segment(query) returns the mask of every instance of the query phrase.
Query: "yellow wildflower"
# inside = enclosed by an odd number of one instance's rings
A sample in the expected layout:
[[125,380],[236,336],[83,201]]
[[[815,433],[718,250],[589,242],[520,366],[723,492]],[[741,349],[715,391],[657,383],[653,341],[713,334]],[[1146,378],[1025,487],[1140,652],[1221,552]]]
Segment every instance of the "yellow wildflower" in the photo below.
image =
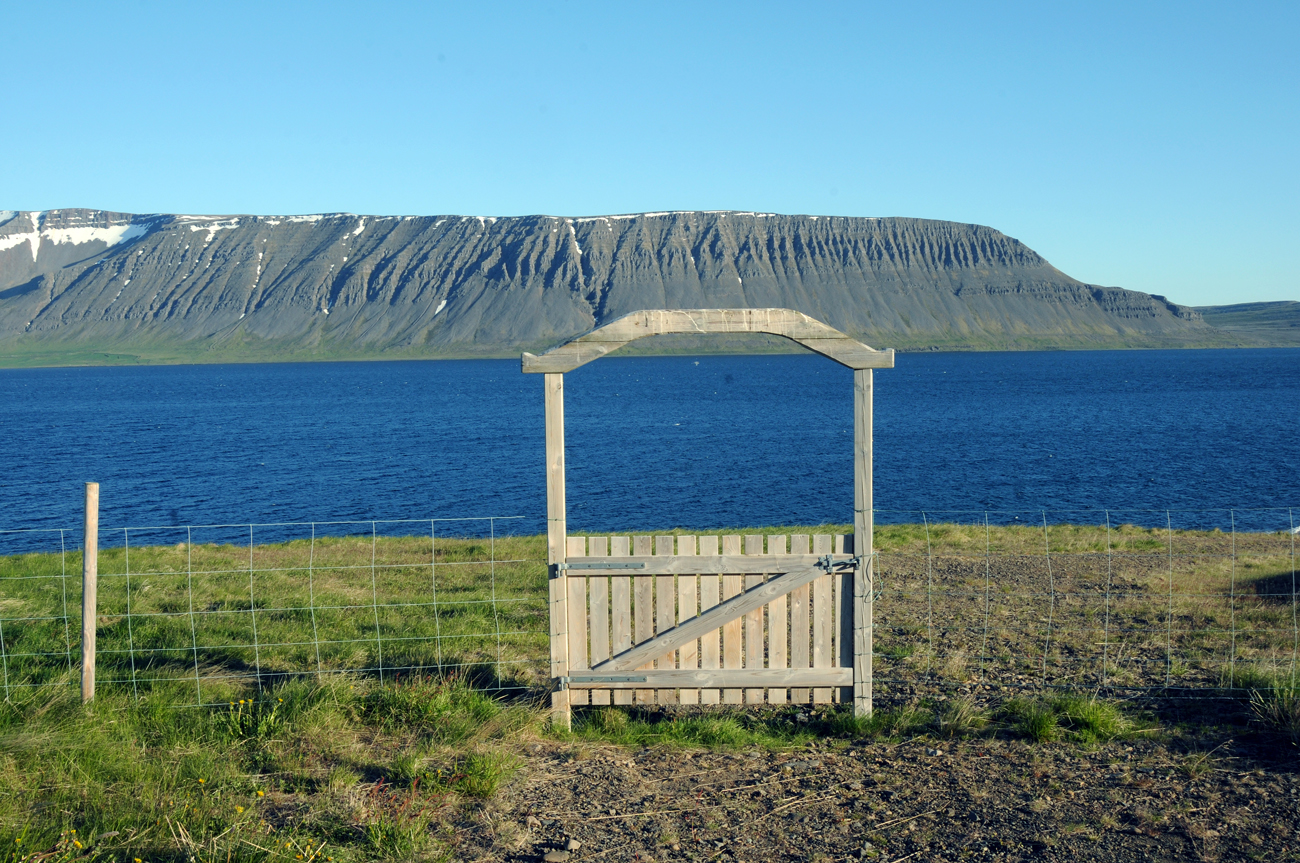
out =
[[244,807],[240,806],[236,806],[235,808],[237,813],[242,814],[244,811]]
[[205,783],[205,779],[201,778],[199,778],[198,781],[199,784],[203,784]]
[[265,793],[264,791],[260,790],[257,791],[257,796],[259,797],[263,797]]

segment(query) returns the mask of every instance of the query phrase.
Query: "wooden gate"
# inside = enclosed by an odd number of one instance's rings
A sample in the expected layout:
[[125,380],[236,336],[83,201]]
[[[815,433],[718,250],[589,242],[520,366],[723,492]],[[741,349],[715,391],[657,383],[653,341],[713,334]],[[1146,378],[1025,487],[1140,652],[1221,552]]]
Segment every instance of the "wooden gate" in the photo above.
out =
[[[851,701],[859,715],[871,712],[872,586],[871,445],[872,369],[893,367],[893,351],[876,351],[801,313],[784,309],[728,309],[720,310],[654,310],[631,313],[541,355],[522,354],[523,372],[544,373],[550,585],[551,674],[558,687],[552,697],[553,720],[567,726],[573,705],[638,704],[734,704]],[[730,536],[567,537],[564,469],[563,374],[640,337],[671,333],[747,333],[782,335],[854,369],[854,536],[833,536]]]

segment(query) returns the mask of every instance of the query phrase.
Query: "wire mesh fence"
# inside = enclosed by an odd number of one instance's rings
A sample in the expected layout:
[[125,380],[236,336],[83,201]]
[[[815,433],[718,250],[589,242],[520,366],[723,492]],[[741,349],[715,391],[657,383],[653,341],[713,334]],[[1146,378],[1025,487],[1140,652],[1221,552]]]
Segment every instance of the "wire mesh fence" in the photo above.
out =
[[883,512],[877,535],[876,680],[912,691],[942,686],[1061,687],[1203,696],[1233,690],[1296,686],[1300,643],[1295,511],[1277,510],[1025,512]]
[[[1057,687],[1203,698],[1241,689],[1295,686],[1300,675],[1300,580],[1297,576],[1297,524],[1293,510],[1035,512],[877,512],[874,642],[877,691],[903,698],[956,687],[974,690]],[[110,528],[100,530],[97,664],[99,685],[179,703],[221,704],[289,677],[351,673],[386,682],[410,673],[462,673],[485,689],[519,691],[548,687],[548,608],[544,537],[515,534],[516,518],[487,518]],[[81,560],[80,530],[0,531],[0,670],[6,699],[36,686],[76,686],[80,658]]]
[[[135,695],[164,692],[172,702],[221,703],[288,677],[347,673],[370,676],[382,682],[412,671],[469,675],[479,687],[496,690],[531,688],[545,672],[546,620],[544,543],[511,533],[515,518],[484,518],[100,529],[96,663],[98,686],[123,687]],[[0,653],[6,698],[16,689],[75,683],[72,671],[80,663],[81,551],[73,531],[3,532],[0,539],[23,544],[27,552],[0,557]],[[48,550],[32,550],[33,542],[46,544]]]

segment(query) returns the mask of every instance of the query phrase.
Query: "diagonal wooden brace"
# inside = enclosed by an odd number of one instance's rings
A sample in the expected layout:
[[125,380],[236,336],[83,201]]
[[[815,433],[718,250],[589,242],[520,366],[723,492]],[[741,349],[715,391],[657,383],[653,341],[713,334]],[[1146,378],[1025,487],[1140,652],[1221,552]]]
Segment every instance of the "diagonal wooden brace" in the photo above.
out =
[[830,573],[858,567],[860,558],[837,562],[825,557],[815,564],[786,573],[740,594],[701,614],[593,667],[591,671],[623,671],[630,670],[662,656],[781,596]]

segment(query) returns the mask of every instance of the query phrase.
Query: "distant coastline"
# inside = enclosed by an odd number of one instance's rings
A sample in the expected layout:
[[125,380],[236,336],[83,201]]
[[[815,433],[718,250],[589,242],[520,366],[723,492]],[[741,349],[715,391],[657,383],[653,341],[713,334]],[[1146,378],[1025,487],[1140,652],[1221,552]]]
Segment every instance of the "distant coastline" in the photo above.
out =
[[[689,211],[590,217],[358,216],[222,216],[142,215],[73,209],[36,212],[0,211],[0,367],[514,357],[547,348],[628,312],[646,308],[793,307],[874,346],[907,352],[1300,346],[1300,302],[1190,308],[1156,295],[1083,283],[1063,273],[1021,242],[986,226],[918,219],[805,216],[723,211]],[[778,338],[665,337],[636,343],[628,354],[781,353],[797,349]]]

